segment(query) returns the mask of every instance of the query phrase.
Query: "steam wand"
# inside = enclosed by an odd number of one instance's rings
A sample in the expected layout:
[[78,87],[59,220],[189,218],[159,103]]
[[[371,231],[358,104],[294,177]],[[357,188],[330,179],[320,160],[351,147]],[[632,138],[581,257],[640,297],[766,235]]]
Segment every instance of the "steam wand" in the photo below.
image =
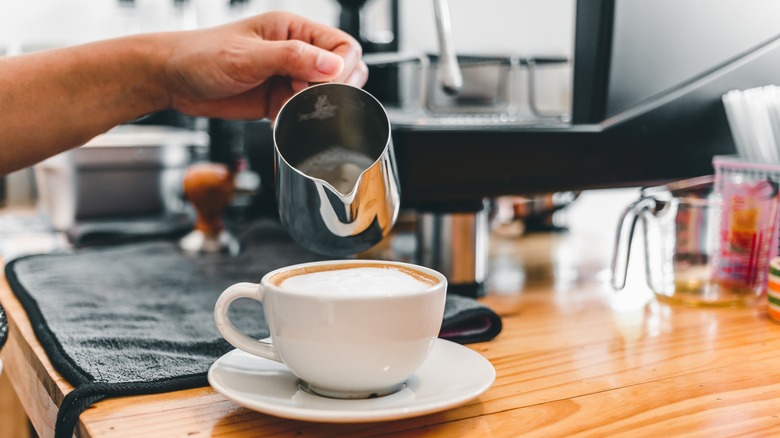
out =
[[463,87],[463,78],[459,66],[452,39],[451,23],[448,0],[434,0],[434,8],[435,12],[440,52],[439,61],[439,74],[442,84],[442,89],[449,95],[457,95]]

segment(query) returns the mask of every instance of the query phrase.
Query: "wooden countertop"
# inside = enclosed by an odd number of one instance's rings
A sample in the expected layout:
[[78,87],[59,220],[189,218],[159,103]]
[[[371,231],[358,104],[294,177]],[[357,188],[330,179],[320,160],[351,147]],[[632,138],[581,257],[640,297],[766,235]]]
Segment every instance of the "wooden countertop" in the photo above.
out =
[[[450,436],[748,436],[780,436],[780,325],[769,321],[764,307],[741,309],[709,309],[669,306],[655,301],[634,270],[627,289],[616,294],[609,286],[608,260],[611,249],[613,223],[609,217],[605,233],[577,232],[527,235],[520,238],[493,236],[491,243],[490,294],[482,300],[503,316],[504,330],[494,341],[469,345],[492,362],[498,374],[494,386],[478,398],[462,406],[426,416],[390,422],[359,424],[323,424],[286,420],[247,410],[207,387],[164,394],[116,398],[102,401],[81,414],[78,433],[87,437],[147,436],[353,436],[387,434]],[[0,299],[11,321],[10,338],[2,353],[6,373],[39,435],[51,437],[58,404],[72,387],[53,369],[36,338],[20,304],[2,280]]]

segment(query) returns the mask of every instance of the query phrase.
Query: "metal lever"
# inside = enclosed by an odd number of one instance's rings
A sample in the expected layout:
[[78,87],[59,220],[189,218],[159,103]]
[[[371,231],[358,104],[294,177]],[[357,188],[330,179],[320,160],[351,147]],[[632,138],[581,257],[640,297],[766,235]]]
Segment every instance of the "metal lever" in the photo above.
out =
[[463,87],[463,79],[452,40],[451,22],[450,17],[448,0],[434,0],[434,8],[435,12],[440,52],[439,59],[439,67],[438,69],[441,80],[442,88],[448,95],[457,95]]

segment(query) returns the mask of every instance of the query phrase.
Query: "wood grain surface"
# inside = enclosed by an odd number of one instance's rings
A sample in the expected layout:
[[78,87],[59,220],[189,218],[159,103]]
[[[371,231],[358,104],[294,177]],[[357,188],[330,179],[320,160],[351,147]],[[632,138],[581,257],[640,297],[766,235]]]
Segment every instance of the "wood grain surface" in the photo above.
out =
[[[421,417],[388,422],[360,424],[324,424],[286,420],[247,410],[207,387],[171,393],[107,399],[81,414],[78,435],[87,437],[310,436],[492,436],[496,437],[647,436],[780,436],[780,325],[769,321],[764,307],[715,309],[672,306],[656,302],[642,281],[641,267],[634,262],[627,289],[617,294],[608,286],[612,223],[606,233],[594,234],[587,229],[576,232],[526,235],[522,237],[495,235],[491,239],[490,294],[481,300],[503,316],[504,330],[495,340],[469,346],[490,360],[497,372],[496,382],[486,393],[460,407]],[[7,309],[11,324],[11,339],[2,354],[7,373],[39,435],[50,436],[57,405],[71,388],[52,368],[36,339],[21,307],[4,282],[0,288],[0,301]]]

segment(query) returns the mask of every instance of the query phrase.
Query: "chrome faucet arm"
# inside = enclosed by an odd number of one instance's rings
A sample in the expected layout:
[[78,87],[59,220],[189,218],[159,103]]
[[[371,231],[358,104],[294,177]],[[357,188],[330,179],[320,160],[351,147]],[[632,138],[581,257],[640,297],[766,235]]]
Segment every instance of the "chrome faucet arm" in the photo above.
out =
[[448,0],[434,0],[434,8],[435,12],[440,53],[438,70],[442,88],[448,95],[457,95],[463,87],[463,78],[459,66],[452,39],[451,21],[450,17]]

